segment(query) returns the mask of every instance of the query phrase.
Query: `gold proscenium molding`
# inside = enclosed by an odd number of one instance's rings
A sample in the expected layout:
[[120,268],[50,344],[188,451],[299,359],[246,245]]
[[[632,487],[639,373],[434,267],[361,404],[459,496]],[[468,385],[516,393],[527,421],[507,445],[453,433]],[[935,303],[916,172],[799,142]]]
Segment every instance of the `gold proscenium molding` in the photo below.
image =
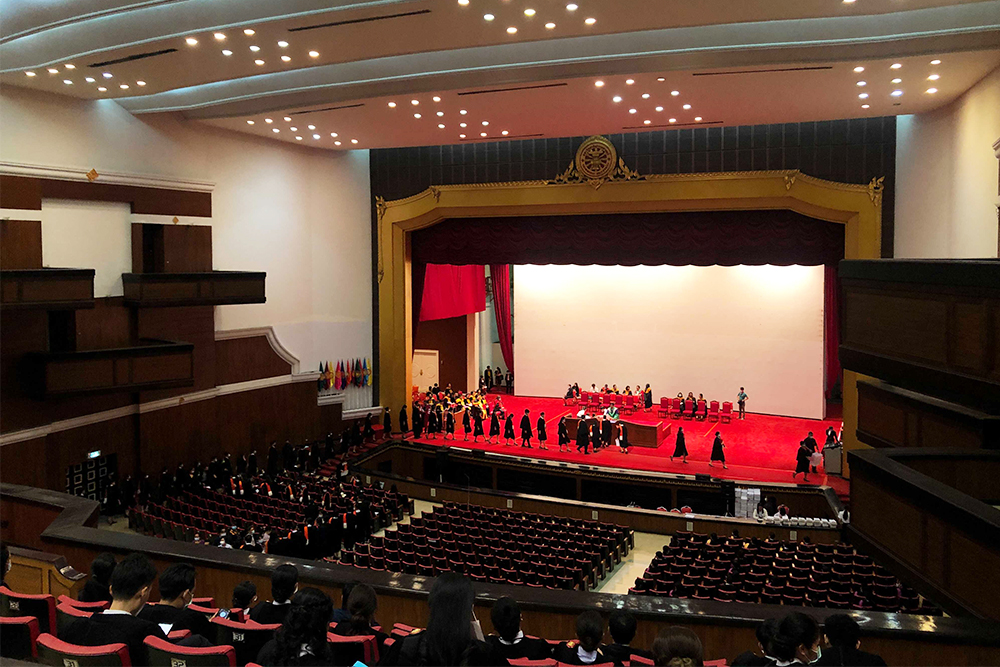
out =
[[574,159],[563,174],[548,182],[550,184],[587,183],[596,190],[609,181],[641,180],[643,177],[625,165],[624,161],[618,156],[616,148],[608,139],[602,136],[592,136],[584,141],[578,149]]
[[[845,225],[845,257],[849,259],[871,259],[880,257],[881,237],[881,184],[845,184],[814,178],[796,170],[636,176],[625,178],[612,178],[619,168],[617,157],[611,164],[614,168],[597,187],[591,180],[610,164],[595,154],[594,172],[581,172],[575,162],[580,178],[558,180],[438,186],[406,199],[390,201],[377,200],[379,257],[379,402],[394,411],[409,401],[412,372],[411,270],[411,233],[446,220],[477,217],[510,217],[626,213],[739,210],[791,210],[807,216]],[[857,394],[855,373],[845,372],[844,383],[845,440],[849,448],[858,445],[855,437]]]

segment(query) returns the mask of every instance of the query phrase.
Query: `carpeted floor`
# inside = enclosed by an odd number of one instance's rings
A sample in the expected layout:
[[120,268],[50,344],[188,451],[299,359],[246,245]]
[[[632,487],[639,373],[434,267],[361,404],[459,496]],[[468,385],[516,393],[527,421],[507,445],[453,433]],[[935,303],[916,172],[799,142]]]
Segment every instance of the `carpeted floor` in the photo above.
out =
[[[491,451],[571,462],[648,471],[689,474],[704,473],[718,478],[766,482],[799,483],[831,486],[841,497],[847,497],[850,483],[839,477],[825,475],[822,468],[803,483],[801,475],[794,480],[792,476],[798,444],[811,430],[822,447],[827,426],[840,430],[841,419],[814,420],[747,413],[746,420],[733,419],[731,423],[685,420],[671,420],[672,434],[659,449],[633,447],[627,455],[612,447],[586,456],[577,452],[574,444],[569,453],[559,453],[556,437],[558,420],[562,416],[577,412],[577,406],[564,406],[561,399],[501,395],[504,406],[515,414],[515,426],[525,408],[530,411],[533,426],[540,412],[545,411],[550,450],[541,450],[536,446],[530,450],[498,444],[473,443],[471,436],[465,442],[461,423],[457,423],[456,445]],[[710,468],[708,464],[716,430],[720,432],[726,445],[727,471],[718,464]],[[684,428],[689,455],[687,465],[670,459],[678,426]],[[652,411],[623,416],[628,421],[649,423],[668,419],[656,417],[655,407]],[[417,442],[439,446],[452,443],[441,438],[429,439],[422,437]]]

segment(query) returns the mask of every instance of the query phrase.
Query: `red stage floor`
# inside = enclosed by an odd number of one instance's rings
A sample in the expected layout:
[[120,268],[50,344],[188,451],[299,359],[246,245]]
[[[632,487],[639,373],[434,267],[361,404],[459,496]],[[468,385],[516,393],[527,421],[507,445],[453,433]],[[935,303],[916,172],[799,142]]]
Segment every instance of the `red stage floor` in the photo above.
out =
[[[802,477],[792,478],[798,444],[811,430],[821,447],[825,439],[825,428],[832,426],[839,431],[842,419],[813,420],[747,413],[746,420],[733,419],[730,423],[687,420],[673,420],[657,417],[655,410],[622,416],[629,421],[652,423],[658,421],[671,421],[672,431],[666,442],[657,449],[634,447],[625,455],[613,447],[586,455],[578,453],[573,442],[570,453],[559,453],[556,437],[559,417],[579,411],[577,406],[564,406],[562,399],[500,395],[505,407],[514,413],[516,423],[525,409],[530,409],[533,426],[541,410],[545,412],[550,450],[539,450],[535,440],[531,450],[497,444],[473,443],[471,436],[465,442],[461,423],[457,424],[456,445],[489,451],[500,452],[571,462],[647,471],[686,474],[710,474],[715,478],[776,483],[800,483],[831,486],[841,497],[848,497],[849,482],[840,477],[824,475],[822,467],[819,474],[811,474],[807,482],[802,482]],[[710,468],[708,463],[716,430],[720,432],[726,444],[727,470],[718,464]],[[678,460],[670,461],[678,425],[684,428],[689,455],[687,465]],[[433,445],[453,444],[451,440],[421,438],[415,442]]]

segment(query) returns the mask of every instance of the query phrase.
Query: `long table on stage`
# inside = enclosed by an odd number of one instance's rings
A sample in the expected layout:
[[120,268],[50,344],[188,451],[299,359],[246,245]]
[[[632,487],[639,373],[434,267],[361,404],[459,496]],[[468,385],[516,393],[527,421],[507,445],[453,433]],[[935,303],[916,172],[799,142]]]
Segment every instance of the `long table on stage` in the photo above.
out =
[[[620,419],[626,426],[630,445],[640,447],[657,448],[671,435],[671,423],[660,421],[653,423],[639,423],[630,421],[626,419]],[[577,430],[579,426],[579,418],[575,416],[567,416],[566,423],[571,442],[575,442]],[[591,417],[587,417],[588,424],[592,425],[596,423],[598,419]]]

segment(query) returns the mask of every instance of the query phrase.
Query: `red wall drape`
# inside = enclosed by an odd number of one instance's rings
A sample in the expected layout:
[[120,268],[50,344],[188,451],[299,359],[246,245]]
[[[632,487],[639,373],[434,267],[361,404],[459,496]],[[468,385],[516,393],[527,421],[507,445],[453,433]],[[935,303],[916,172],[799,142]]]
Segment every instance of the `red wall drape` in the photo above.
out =
[[514,367],[511,310],[511,283],[510,266],[506,264],[495,265],[491,263],[490,268],[492,280],[495,314],[500,345],[504,362],[508,370],[513,371]]
[[479,312],[485,310],[485,267],[481,265],[461,265],[426,264],[424,275],[418,321],[425,321],[452,318]]
[[840,380],[841,370],[839,359],[840,330],[839,289],[837,265],[827,263],[825,267],[824,280],[824,313],[826,372],[825,385],[827,399],[831,398],[833,390]]

